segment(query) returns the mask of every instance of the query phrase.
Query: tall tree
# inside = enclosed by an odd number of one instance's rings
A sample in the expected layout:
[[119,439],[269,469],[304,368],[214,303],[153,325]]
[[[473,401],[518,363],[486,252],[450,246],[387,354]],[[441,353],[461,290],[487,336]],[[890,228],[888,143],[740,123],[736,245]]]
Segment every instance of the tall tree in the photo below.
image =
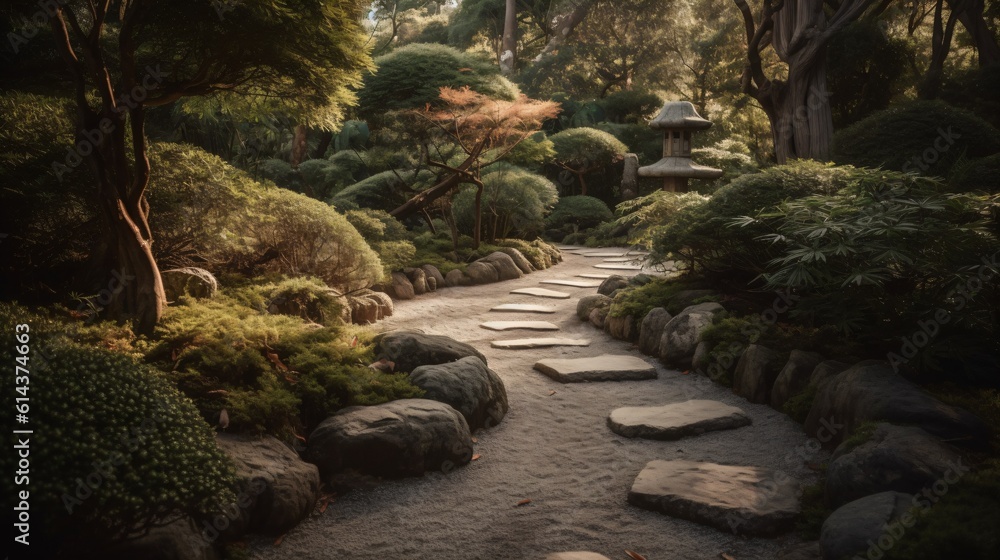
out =
[[516,0],[506,0],[505,7],[505,13],[504,28],[499,59],[499,64],[502,75],[509,75],[513,72],[516,62],[517,40],[517,4]]
[[[847,25],[872,12],[885,10],[889,2],[870,0],[826,0],[763,0],[756,21],[747,0],[733,0],[743,16],[747,43],[747,63],[741,79],[742,91],[758,100],[770,121],[776,157],[779,163],[798,158],[828,159],[833,132],[832,114],[828,96],[826,69],[826,47],[831,38]],[[770,47],[784,67],[785,79],[767,76],[764,68],[765,52]],[[828,15],[826,3],[831,4]]]
[[[107,278],[113,270],[122,280],[120,291],[105,310],[112,319],[131,320],[137,332],[150,333],[161,316],[165,298],[157,264],[153,256],[146,192],[151,173],[145,134],[146,114],[150,108],[167,105],[185,97],[227,92],[280,101],[285,109],[298,112],[302,123],[330,127],[340,118],[339,106],[354,100],[350,88],[360,82],[360,71],[370,65],[360,27],[362,4],[356,0],[314,0],[298,3],[294,10],[277,0],[208,1],[204,0],[68,0],[46,4],[55,47],[65,61],[75,106],[75,153],[87,163],[94,177],[92,195],[104,219],[105,232],[94,260]],[[34,0],[16,0],[15,8],[25,15],[38,11]]]

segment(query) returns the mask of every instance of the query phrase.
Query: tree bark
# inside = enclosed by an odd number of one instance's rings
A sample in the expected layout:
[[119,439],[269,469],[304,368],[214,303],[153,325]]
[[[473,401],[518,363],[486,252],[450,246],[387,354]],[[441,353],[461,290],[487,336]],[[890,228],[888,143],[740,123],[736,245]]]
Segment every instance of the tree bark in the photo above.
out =
[[[949,6],[954,10],[958,10],[958,19],[970,35],[978,53],[978,61],[980,68],[991,64],[1000,63],[1000,47],[993,32],[989,28],[983,16],[984,6],[984,0],[948,0]],[[958,7],[964,3],[964,10]]]
[[504,30],[500,50],[499,63],[501,74],[507,76],[513,73],[516,62],[517,11],[516,0],[506,0]]
[[305,160],[307,149],[307,142],[306,129],[305,125],[300,124],[295,127],[292,145],[290,163],[293,168],[296,168],[301,162]]
[[538,63],[548,56],[554,54],[565,42],[568,37],[573,31],[585,18],[595,0],[571,0],[567,10],[563,13],[557,15],[553,20],[550,39],[544,48],[535,58],[533,62]]

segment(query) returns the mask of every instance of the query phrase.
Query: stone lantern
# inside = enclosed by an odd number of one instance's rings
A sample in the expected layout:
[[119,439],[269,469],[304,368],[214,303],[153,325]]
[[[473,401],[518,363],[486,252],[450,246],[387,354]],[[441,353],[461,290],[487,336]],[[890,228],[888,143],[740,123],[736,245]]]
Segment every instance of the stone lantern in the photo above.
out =
[[666,103],[659,113],[649,124],[651,128],[664,130],[663,158],[654,164],[639,168],[638,175],[645,177],[662,177],[664,181],[663,190],[675,192],[687,192],[689,178],[714,179],[722,175],[722,170],[699,165],[691,161],[691,140],[693,132],[707,129],[712,126],[711,122],[701,117],[690,102],[681,101]]

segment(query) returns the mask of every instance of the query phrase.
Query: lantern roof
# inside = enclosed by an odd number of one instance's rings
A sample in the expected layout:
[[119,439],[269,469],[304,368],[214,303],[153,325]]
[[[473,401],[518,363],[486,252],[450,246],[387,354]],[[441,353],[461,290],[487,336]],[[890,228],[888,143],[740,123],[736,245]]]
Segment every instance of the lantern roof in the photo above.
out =
[[712,126],[712,122],[700,117],[692,103],[685,101],[677,101],[675,102],[667,102],[653,120],[648,123],[650,127],[656,129],[686,129],[699,130],[706,129]]
[[703,179],[714,179],[719,177],[723,174],[722,170],[696,164],[686,157],[665,157],[657,162],[648,166],[640,167],[638,171],[639,175],[645,177],[681,177]]

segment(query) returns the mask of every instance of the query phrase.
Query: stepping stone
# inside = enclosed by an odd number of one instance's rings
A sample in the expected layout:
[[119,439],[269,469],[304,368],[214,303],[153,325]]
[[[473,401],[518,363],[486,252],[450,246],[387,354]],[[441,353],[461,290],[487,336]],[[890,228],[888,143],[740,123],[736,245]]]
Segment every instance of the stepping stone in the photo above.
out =
[[594,265],[594,268],[602,269],[615,270],[642,270],[642,267],[638,265],[622,264],[617,264],[611,263],[609,264],[602,264]]
[[559,327],[553,323],[541,321],[493,321],[480,324],[480,327],[497,331],[514,330],[518,329],[542,331],[559,330]]
[[562,383],[575,382],[604,381],[621,381],[653,379],[657,377],[656,368],[640,358],[628,355],[601,355],[594,357],[567,359],[547,359],[539,361],[534,365],[534,369]]
[[732,466],[682,460],[670,461],[657,460],[648,463],[635,480],[628,494],[628,502],[638,507],[711,526],[726,532],[734,532],[745,535],[770,537],[792,529],[800,510],[799,501],[800,490],[797,481],[779,471],[749,466]]
[[602,260],[602,262],[609,263],[621,263],[638,262],[641,257],[618,257],[614,258],[607,258]]
[[600,258],[609,257],[625,257],[626,254],[622,252],[579,252],[578,254],[588,257],[602,257]]
[[582,288],[595,288],[600,286],[601,282],[591,282],[572,280],[544,280],[539,283]]
[[685,402],[656,407],[623,407],[612,411],[608,418],[608,426],[613,432],[626,437],[659,440],[675,440],[688,436],[700,435],[707,432],[739,428],[751,424],[750,418],[740,409],[720,402],[708,400],[691,400]]
[[521,349],[538,348],[560,346],[590,346],[591,340],[579,339],[557,338],[530,338],[528,339],[520,339],[497,341],[492,341],[491,346],[495,348],[514,349]]
[[592,279],[601,279],[601,280],[609,278],[612,275],[608,274],[578,274],[577,277]]
[[574,551],[572,552],[567,552],[553,553],[546,556],[544,560],[609,560],[606,556],[596,553],[585,551]]
[[572,296],[568,293],[540,288],[528,287],[530,288],[521,288],[510,291],[511,294],[526,295],[549,298],[560,299],[567,299]]
[[519,304],[509,303],[499,305],[490,309],[490,311],[503,312],[518,312],[541,313],[556,313],[556,308],[547,306],[528,304]]

